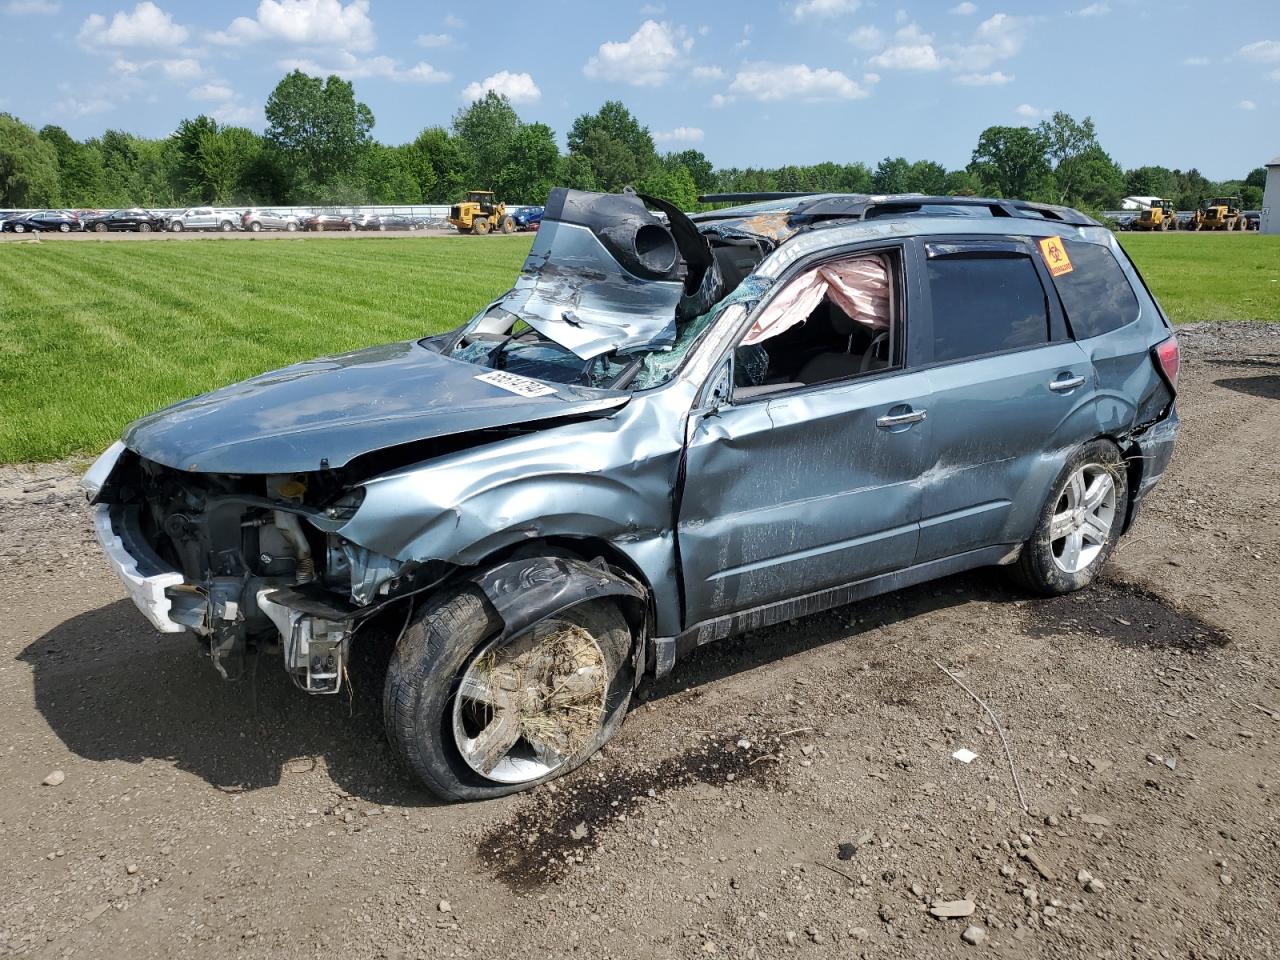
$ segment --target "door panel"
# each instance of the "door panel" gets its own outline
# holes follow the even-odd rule
[[[678,533],[686,597],[686,624],[837,585],[910,565],[916,552],[922,501],[920,479],[929,456],[932,415],[925,416],[931,385],[927,372],[908,372],[829,385],[720,408],[712,414],[691,416]]]
[[[1075,342],[1066,341],[1028,350],[970,360],[933,368],[929,373],[932,384],[929,412],[934,447],[923,493],[922,531],[916,563],[984,546],[1020,542],[1028,537],[1052,481],[1070,449],[1097,434],[1093,411],[1094,377],[1089,359]]]

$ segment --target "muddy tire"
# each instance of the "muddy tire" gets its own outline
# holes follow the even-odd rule
[[[472,231],[474,235],[482,236],[487,235],[490,231],[491,223],[486,219],[478,217],[473,220]]]
[[[1068,461],[1056,479],[1038,519],[1033,535],[1024,545],[1018,561],[1010,568],[1016,579],[1029,590],[1045,595],[1059,595],[1082,589],[1096,577],[1114,549],[1126,520],[1129,502],[1126,465],[1115,445],[1104,439],[1085,444]]]
[[[434,598],[412,619],[391,656],[384,689],[383,708],[386,733],[396,757],[430,792],[447,801],[481,800],[516,793],[577,768],[614,735],[625,717],[632,692],[631,632],[617,605],[603,600],[582,604],[541,623],[525,636],[551,638],[571,630],[594,639],[601,685],[600,708],[590,726],[575,732],[574,749],[563,756],[539,752],[534,741],[521,733],[493,766],[485,758],[497,755],[497,748],[487,753],[475,745],[512,739],[496,729],[530,714],[518,710],[507,715],[505,706],[486,707],[477,714],[477,704],[497,701],[489,691],[478,691],[475,678],[483,658],[499,658],[526,643],[534,646],[538,641],[497,641],[502,623],[476,586],[467,585]]]
[[[515,233],[515,224],[513,219],[511,216],[507,216],[502,219],[500,228],[502,233],[509,235]]]

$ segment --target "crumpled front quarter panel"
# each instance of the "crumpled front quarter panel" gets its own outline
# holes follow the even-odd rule
[[[437,459],[366,482],[366,496],[355,517],[337,532],[357,544],[402,561],[436,559],[462,565],[475,565],[498,551],[521,542],[553,537],[604,539],[632,561],[653,590],[659,632],[679,632],[679,610],[672,517],[685,420],[692,396],[683,383],[636,398],[614,416],[558,426]]]

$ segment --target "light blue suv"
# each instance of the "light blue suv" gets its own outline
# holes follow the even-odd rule
[[[192,633],[223,677],[241,677],[247,658],[274,651],[297,686],[314,694],[340,690],[350,647],[380,628],[399,636],[384,685],[386,730],[394,750],[425,786],[446,799],[481,799],[521,789],[574,769],[615,732],[641,679],[665,674],[689,651],[706,642],[974,567],[1003,564],[1036,593],[1079,590],[1094,578],[1169,463],[1176,435],[1177,343],[1159,306],[1110,232],[1073,209],[1005,200],[903,196],[777,196],[690,217],[657,199],[556,189],[515,287],[451,333],[298,364],[175,405],[136,422],[85,476],[101,544],[138,606],[160,631]]]

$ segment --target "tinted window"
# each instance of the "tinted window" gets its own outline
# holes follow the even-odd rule
[[[1139,306],[1135,295],[1113,254],[1107,247],[1081,241],[1063,240],[1073,270],[1054,279],[1075,339],[1085,339],[1101,335],[1133,322],[1138,318]]]
[[[934,325],[934,360],[950,361],[1049,342],[1048,314],[1045,293],[1030,257],[1018,255],[995,256],[979,254],[961,254],[931,258],[927,263]]]

